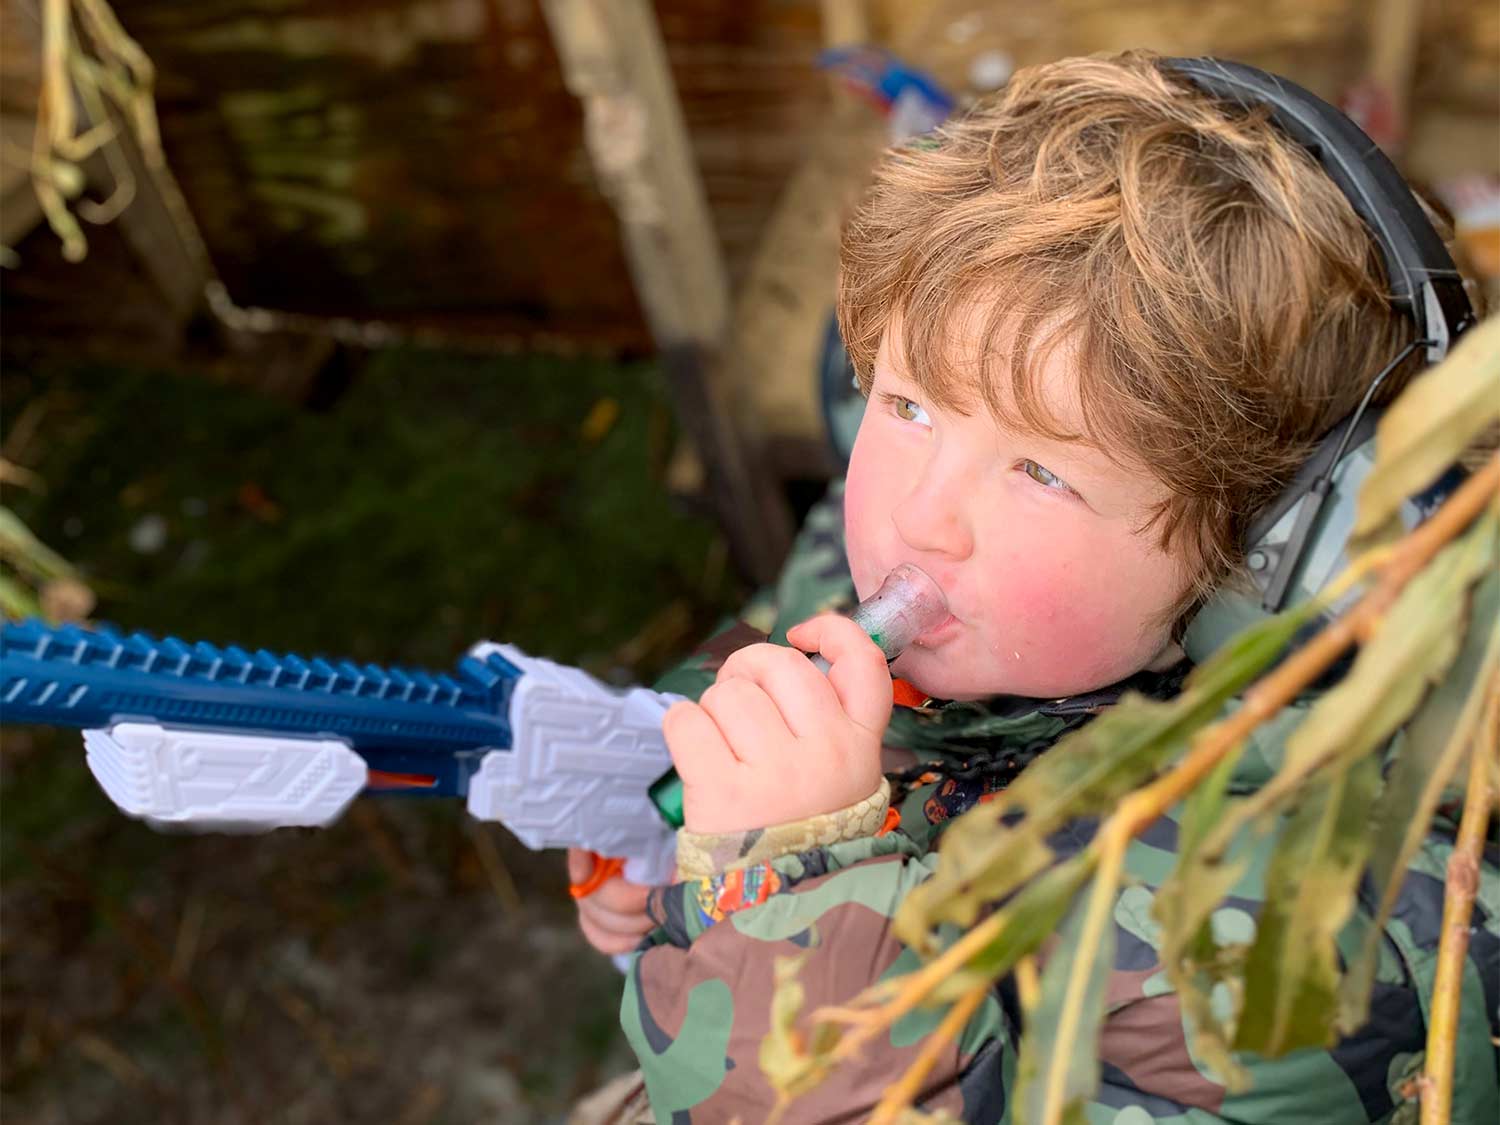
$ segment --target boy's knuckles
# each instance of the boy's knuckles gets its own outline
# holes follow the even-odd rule
[[[738,670],[765,660],[784,650],[784,646],[777,645],[766,642],[759,642],[741,647],[730,654],[725,660],[718,674],[721,679],[729,675],[734,675]]]
[[[683,700],[675,703],[664,713],[662,723],[664,733],[668,738],[672,737],[673,732],[680,730],[689,719],[690,714],[698,705],[690,701]]]
[[[702,708],[718,726],[728,741],[732,741],[736,732],[743,734],[746,724],[756,724],[758,735],[770,736],[775,733],[774,723],[778,716],[776,703],[756,681],[737,677],[714,685],[704,692],[701,701]]]
[[[624,913],[635,913],[643,910],[650,892],[649,888],[630,883],[622,878],[613,878],[607,881],[592,894],[580,901],[584,905],[597,905],[604,909]]]
[[[613,909],[598,901],[590,901],[596,896],[591,896],[580,903],[580,914],[597,927],[607,932],[624,933],[642,932],[649,927],[649,921],[643,910]]]
[[[639,942],[639,935],[625,934],[617,934],[594,925],[590,920],[581,918],[580,927],[587,941],[599,952],[610,955],[631,952]]]
[[[736,679],[761,680],[793,667],[798,663],[807,664],[806,657],[797,650],[780,645],[757,644],[735,651],[723,665],[718,675],[718,682],[728,682]]]
[[[721,733],[711,716],[698,704],[680,703],[673,706],[663,718],[663,736],[670,754],[685,785],[690,786],[722,765],[729,751]]]

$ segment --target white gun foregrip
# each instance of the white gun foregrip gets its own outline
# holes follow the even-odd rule
[[[468,810],[479,819],[500,821],[531,849],[572,846],[626,859],[625,877],[642,885],[671,882],[675,871],[675,833],[663,820],[647,794],[651,784],[672,766],[661,730],[663,714],[681,696],[639,688],[620,690],[605,685],[579,670],[527,655],[512,646],[484,642],[469,650],[480,661],[495,652],[524,672],[511,697],[512,749],[488,753],[469,783]]]
[[[87,764],[104,791],[121,810],[158,828],[219,832],[261,832],[284,826],[322,827],[334,821],[367,784],[365,761],[341,740],[240,734],[165,728],[156,723],[123,721],[103,730],[84,730]]]

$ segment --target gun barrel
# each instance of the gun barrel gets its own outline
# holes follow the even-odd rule
[[[224,647],[71,625],[53,627],[32,620],[0,626],[0,720],[11,723],[100,729],[128,719],[202,730],[336,738],[353,747],[373,770],[396,774],[419,774],[433,781],[422,788],[435,795],[461,795],[484,752],[513,746],[508,703],[521,671],[499,654],[462,658],[452,673],[438,673]]]

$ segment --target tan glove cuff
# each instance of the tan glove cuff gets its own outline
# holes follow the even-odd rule
[[[833,843],[876,835],[884,825],[890,802],[890,783],[882,777],[879,787],[872,795],[848,807],[796,821],[750,830],[725,833],[696,833],[683,828],[677,831],[677,872],[679,881],[702,879],[784,855],[795,854]]]

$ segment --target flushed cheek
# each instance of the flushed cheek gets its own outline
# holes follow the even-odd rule
[[[856,446],[846,481],[844,518],[847,553],[858,596],[863,599],[876,591],[884,577],[879,571],[877,544],[883,536],[890,536],[891,510],[901,484],[898,473],[892,471],[889,458],[882,459],[877,452],[872,452],[868,435],[861,431],[860,441]]]
[[[1134,543],[1079,542],[1064,550],[1036,551],[1011,556],[1003,580],[994,585],[984,607],[981,630],[997,681],[986,687],[1015,694],[1049,696],[1070,694],[1111,683],[1147,665],[1166,641],[1165,629],[1155,622],[1172,597],[1171,566],[1155,565],[1130,551]]]

